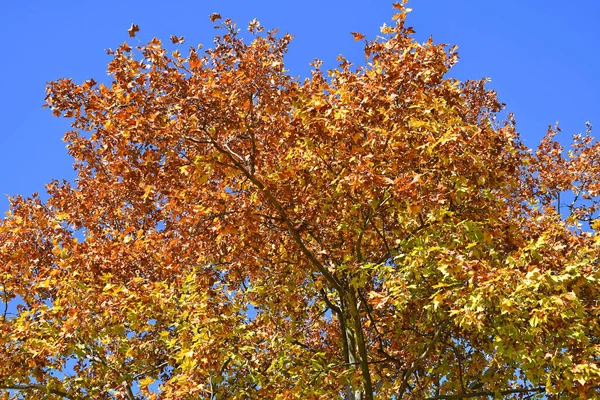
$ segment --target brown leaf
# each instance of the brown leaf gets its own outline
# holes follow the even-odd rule
[[[128,30],[129,36],[131,37],[135,37],[137,32],[139,32],[140,29],[138,25],[132,23],[131,27]]]
[[[184,36],[176,37],[178,36],[172,35],[170,38],[171,42],[174,44],[183,44],[185,41]]]

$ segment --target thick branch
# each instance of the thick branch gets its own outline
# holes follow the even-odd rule
[[[124,385],[126,390],[126,395],[128,400],[136,400],[130,384],[128,382],[124,381]]]
[[[0,385],[0,389],[15,390],[32,390],[41,391],[57,395],[67,399],[72,399],[76,398],[65,392],[57,389],[49,388],[46,386],[39,384],[29,384],[25,385],[17,384],[10,385]]]

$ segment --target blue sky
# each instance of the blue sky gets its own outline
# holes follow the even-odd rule
[[[183,0],[172,2],[149,0],[144,1],[114,0],[92,1],[17,1],[5,0],[0,3],[0,38],[2,49],[0,66],[0,212],[7,211],[8,205],[5,194],[30,196],[35,191],[43,192],[45,184],[52,179],[74,179],[71,162],[61,138],[69,126],[69,122],[52,116],[50,111],[42,108],[46,82],[68,76],[79,82],[93,77],[98,81],[106,80],[106,66],[109,60],[103,49],[116,47],[125,40],[130,41],[126,31],[133,21],[141,27],[140,40],[147,41],[155,36],[166,42],[171,35],[185,35],[187,46],[202,43],[209,46],[215,33],[207,17],[212,13],[218,12],[237,21],[242,26],[257,17],[266,28],[277,27],[294,35],[286,65],[292,75],[305,76],[309,70],[308,63],[315,57],[322,59],[327,67],[333,67],[338,53],[356,62],[363,62],[362,44],[353,41],[350,31],[358,31],[372,37],[378,34],[380,24],[390,21],[393,11],[390,1],[320,0],[289,1],[245,0],[218,1]],[[416,37],[423,42],[432,34],[434,41],[459,45],[460,61],[451,74],[459,79],[491,77],[490,86],[498,91],[500,100],[516,115],[517,127],[529,146],[534,146],[544,133],[547,126],[559,121],[565,136],[585,130],[585,120],[600,127],[600,67],[600,2],[596,0],[580,0],[569,2],[550,0],[511,0],[501,1],[461,0],[412,0],[408,23],[416,29]]]

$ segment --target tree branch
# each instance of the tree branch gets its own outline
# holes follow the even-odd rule
[[[128,400],[136,400],[130,384],[126,381],[123,381],[123,384],[126,390],[126,395]]]
[[[0,385],[0,389],[15,390],[32,390],[41,391],[57,395],[67,399],[75,399],[75,397],[67,393],[57,389],[50,388],[46,386],[39,384],[31,384],[23,385],[19,384],[5,385]]]
[[[545,393],[545,387],[541,386],[540,387],[530,388],[513,389],[501,391],[484,391],[451,395],[441,395],[427,398],[426,400],[451,400],[471,398],[482,397],[487,397],[501,395],[505,395],[521,393]]]
[[[156,366],[145,371],[139,373],[134,376],[133,376],[132,380],[136,380],[142,377],[147,375],[148,373],[161,369],[169,364],[169,362],[167,361],[165,361]]]

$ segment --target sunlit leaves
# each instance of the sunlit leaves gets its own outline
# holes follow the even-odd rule
[[[158,38],[134,49],[126,44],[111,52],[110,82],[59,80],[48,85],[47,105],[55,114],[71,118],[73,129],[64,136],[78,176],[74,183],[54,182],[48,185],[48,200],[13,198],[9,215],[0,224],[0,297],[12,306],[0,320],[0,391],[18,384],[23,396],[63,393],[74,398],[335,398],[359,391],[364,398],[434,398],[515,393],[593,398],[598,380],[598,256],[598,146],[589,132],[575,137],[569,152],[555,138],[558,129],[551,129],[534,155],[520,141],[511,115],[503,125],[496,122],[501,105],[484,80],[460,82],[445,75],[457,60],[456,49],[429,42],[417,43],[405,23],[406,1],[395,4],[394,24],[381,28],[386,37],[365,42],[366,65],[355,65],[340,55],[337,69],[321,72],[322,61],[315,60],[310,78],[301,82],[286,73],[283,59],[292,36],[263,31],[257,19],[249,22],[245,41],[232,20],[222,20],[213,49],[166,52]],[[571,205],[557,204],[559,194],[572,191]],[[171,36],[172,44],[183,44],[183,37]],[[133,24],[128,33],[133,37],[140,29]],[[214,24],[223,18],[215,13],[209,17]],[[353,31],[356,41],[366,37]]]

